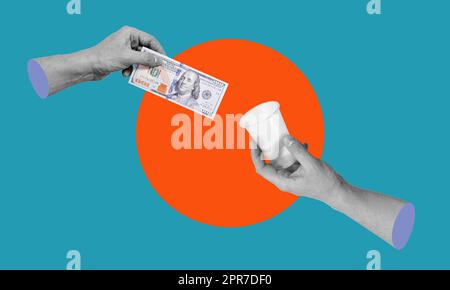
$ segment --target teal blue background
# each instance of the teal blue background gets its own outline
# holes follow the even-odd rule
[[[82,0],[82,16],[69,16],[65,10],[66,0],[54,1],[1,1],[2,88],[0,110],[0,269],[65,269],[67,250],[76,249],[82,253],[82,268],[89,269],[366,269],[366,253],[373,249],[381,251],[383,269],[450,268],[449,182],[449,54],[450,0],[425,1],[383,0],[383,15],[370,17],[364,9],[368,0],[317,1],[130,1]],[[323,158],[353,184],[399,197],[414,203],[417,211],[416,226],[410,242],[403,251],[397,251],[346,217],[313,200],[302,199],[273,219],[250,227],[227,229],[207,226],[180,215],[159,197],[146,178],[140,164],[135,144],[135,129],[137,114],[143,93],[117,74],[101,82],[80,84],[44,101],[36,96],[27,78],[26,63],[29,58],[75,51],[93,45],[123,25],[135,26],[157,36],[171,57],[201,42],[225,38],[247,39],[267,45],[287,56],[303,71],[313,85],[322,105],[326,134]]]

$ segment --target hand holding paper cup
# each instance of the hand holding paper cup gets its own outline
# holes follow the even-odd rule
[[[252,109],[243,116],[240,121],[240,126],[247,130],[250,135],[262,151],[264,159],[270,161],[273,166],[279,169],[289,169],[292,171],[298,168],[298,162],[294,156],[288,151],[281,141],[282,137],[289,134],[288,130],[280,110],[280,104],[274,101],[270,101],[259,105]]]
[[[415,208],[411,203],[383,194],[358,188],[348,183],[325,162],[311,155],[302,144],[289,133],[280,111],[280,105],[276,102],[268,102],[255,107],[243,116],[240,121],[240,126],[246,129],[257,144],[259,148],[252,148],[251,153],[253,163],[258,174],[276,186],[279,190],[321,201],[338,211],[346,215],[378,236],[397,249],[403,249],[406,245],[413,230],[415,217]],[[265,164],[264,159],[269,160],[270,164]],[[301,170],[297,170],[301,166]]]

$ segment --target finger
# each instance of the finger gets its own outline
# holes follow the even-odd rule
[[[135,28],[133,28],[132,31],[132,35],[133,35],[138,38],[139,46],[144,46],[149,48],[157,52],[165,55],[166,54],[164,49],[158,40],[153,36],[147,33],[142,31]]]
[[[257,149],[251,149],[251,154],[252,160],[256,170],[258,171],[258,170],[263,168],[265,164],[264,160],[262,160],[261,155],[262,154],[260,149],[255,144],[252,140],[251,142],[253,142],[252,147]]]
[[[299,161],[302,166],[307,166],[312,162],[313,158],[308,152],[306,147],[293,137],[289,135],[283,137],[283,142],[286,147],[291,154]]]
[[[279,175],[277,171],[273,166],[266,164],[262,157],[261,159],[262,154],[261,150],[255,145],[251,147],[257,149],[251,149],[251,154],[253,163],[255,167],[256,172],[264,178],[279,188],[280,190],[285,191],[286,187],[288,180],[285,180],[283,175]]]
[[[162,65],[162,60],[155,55],[147,52],[134,51],[130,51],[127,56],[127,61],[129,65],[138,64],[146,65],[147,66],[152,67],[156,67]]]
[[[131,66],[127,68],[122,71],[122,75],[125,77],[130,77],[132,73],[133,69],[133,66]]]
[[[282,191],[286,191],[288,190],[288,186],[287,186],[290,181],[288,178],[286,178],[277,171],[273,166],[265,164],[257,173],[274,185],[279,189]]]
[[[284,178],[286,179],[291,177],[292,173],[286,170],[279,170],[278,173],[279,176]]]

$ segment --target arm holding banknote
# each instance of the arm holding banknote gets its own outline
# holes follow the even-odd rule
[[[289,151],[301,165],[296,171],[292,173],[286,170],[278,170],[271,165],[264,162],[261,157],[261,151],[257,146],[252,146],[252,160],[258,173],[263,177],[283,191],[312,198],[323,202],[359,223],[398,249],[402,249],[406,244],[411,233],[414,221],[414,207],[410,204],[398,199],[385,195],[355,187],[348,183],[323,161],[312,156],[302,144],[291,136],[285,136],[282,141]]]
[[[30,79],[36,92],[41,98],[45,98],[71,86],[82,82],[100,80],[104,78],[114,71],[122,71],[123,75],[129,77],[132,71],[132,65],[137,64],[141,64],[152,67],[159,66],[161,61],[153,55],[140,51],[143,46],[163,54],[165,54],[164,50],[156,38],[148,34],[137,29],[125,26],[111,35],[99,44],[91,48],[70,54],[50,56],[30,60],[28,64],[28,71]]]

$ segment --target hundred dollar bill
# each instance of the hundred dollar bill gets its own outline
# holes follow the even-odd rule
[[[162,65],[157,67],[151,68],[144,65],[139,65],[135,67],[129,81],[129,83],[140,88],[157,95],[209,118],[214,119],[216,113],[228,86],[226,82],[222,81],[165,56],[147,48],[143,47],[142,51],[150,53],[162,60]]]

